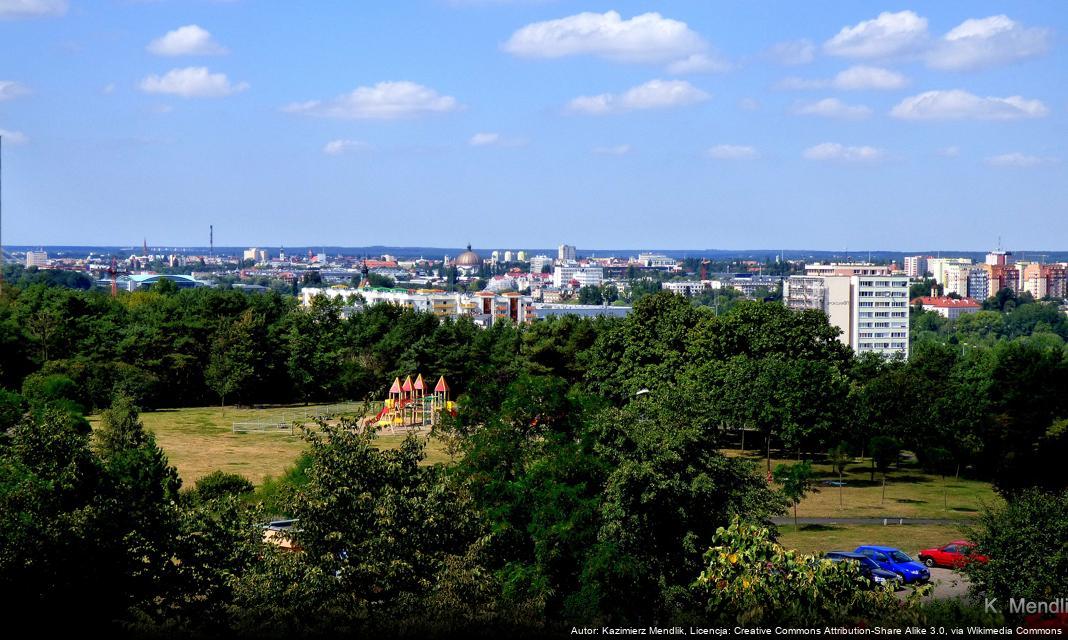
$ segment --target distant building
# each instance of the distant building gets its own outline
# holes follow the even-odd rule
[[[39,268],[48,266],[48,254],[44,251],[26,251],[25,264],[26,267],[37,267]]]
[[[746,273],[742,274],[735,274],[728,279],[723,285],[738,290],[747,298],[754,298],[758,292],[775,290],[782,279],[778,276],[773,276]]]
[[[600,286],[604,278],[604,271],[603,267],[597,266],[569,266],[559,265],[555,267],[553,274],[553,286],[557,288],[562,288],[570,286],[573,281],[578,283],[578,287],[589,286]]]
[[[948,267],[955,265],[961,265],[970,266],[974,262],[969,258],[927,258],[927,271],[931,273],[936,282],[941,285],[945,285],[945,272]]]
[[[877,265],[870,263],[815,263],[805,265],[805,276],[843,276],[866,275],[890,275],[891,271],[890,267],[886,265]]]
[[[629,314],[632,308],[623,306],[558,304],[542,303],[535,303],[534,308],[537,318],[541,319],[553,316],[560,316],[573,315],[583,317],[624,317]]]
[[[309,307],[315,297],[321,295],[331,298],[341,298],[355,308],[377,304],[392,304],[422,312],[432,313],[439,318],[457,318],[469,316],[482,326],[487,326],[497,321],[507,319],[517,323],[531,322],[534,318],[532,298],[512,292],[499,294],[487,290],[475,294],[451,293],[439,290],[415,290],[366,287],[355,288],[345,287],[324,288],[305,288],[301,290],[302,304]]]
[[[908,277],[882,274],[846,275],[821,275],[792,276],[784,281],[783,302],[787,307],[795,309],[818,309],[826,314],[831,325],[841,329],[840,341],[851,346],[856,353],[876,352],[885,356],[900,355],[907,358],[909,353],[908,322]],[[849,265],[866,270],[873,265]]]
[[[934,297],[925,296],[916,298],[911,301],[911,305],[921,305],[925,311],[933,311],[949,319],[955,319],[960,316],[965,314],[978,312],[982,308],[979,302],[969,298]]]
[[[561,244],[558,248],[557,260],[562,263],[573,262],[577,259],[577,251],[575,246],[565,244]]]
[[[543,255],[537,255],[530,258],[530,272],[535,274],[542,273],[545,266],[552,266],[553,260],[549,256]]]
[[[661,284],[662,289],[674,293],[688,297],[693,297],[699,295],[709,288],[710,281],[666,281]]]
[[[916,279],[923,277],[927,270],[927,260],[926,256],[906,256],[904,259],[904,271],[906,276]]]
[[[253,247],[248,249],[243,252],[243,260],[251,260],[254,262],[259,264],[266,263],[268,260],[267,252],[265,250]]]
[[[482,260],[480,256],[471,249],[471,245],[467,245],[467,250],[461,253],[452,263],[460,273],[467,275],[475,274],[479,272],[482,266]]]
[[[674,269],[678,264],[676,260],[665,255],[652,253],[640,253],[637,259],[639,266],[643,268],[658,269]]]
[[[525,250],[521,250],[517,252],[516,259],[519,262],[526,262],[527,260],[527,256]]]
[[[118,277],[116,283],[117,288],[128,291],[134,291],[147,288],[165,280],[173,282],[180,289],[210,286],[210,282],[199,280],[190,275],[172,274],[143,274],[126,275]],[[111,287],[111,278],[96,281],[97,286]]]
[[[1014,261],[1012,252],[1002,251],[1001,249],[987,253],[985,257],[985,264],[994,266],[995,265],[1001,265],[1001,266],[1013,264]]]

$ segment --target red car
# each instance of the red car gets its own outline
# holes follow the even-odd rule
[[[939,548],[933,548],[921,550],[918,555],[920,561],[928,567],[937,567],[960,568],[971,562],[987,563],[988,557],[974,553],[975,544],[969,541],[957,540],[949,543]]]

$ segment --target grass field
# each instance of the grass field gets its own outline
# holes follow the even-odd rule
[[[830,465],[814,463],[813,468],[818,477],[819,492],[807,496],[798,506],[798,517],[889,517],[955,519],[966,520],[976,517],[983,505],[994,503],[998,498],[988,482],[946,477],[944,486],[941,476],[928,474],[913,464],[902,464],[901,470],[892,470],[888,475],[884,500],[881,474],[876,472],[874,481],[871,480],[870,465],[866,460],[848,466],[843,477],[846,487],[821,486],[824,480],[838,481],[838,477]],[[747,451],[744,455],[760,460],[761,470],[765,464],[759,453]],[[780,463],[793,464],[797,460],[779,460],[772,458],[772,467]],[[739,451],[731,450],[728,455],[742,455]]]
[[[278,476],[293,463],[306,446],[299,435],[275,432],[269,433],[254,432],[236,433],[232,431],[232,422],[266,422],[296,419],[308,413],[313,416],[317,407],[300,405],[264,408],[204,407],[142,412],[141,418],[146,427],[155,434],[157,441],[177,469],[185,485],[190,486],[199,478],[213,471],[218,470],[241,474],[258,485],[268,476]],[[431,439],[427,446],[427,464],[450,460],[440,442]],[[379,437],[379,445],[386,449],[398,447],[404,436],[384,434]],[[94,416],[89,420],[95,427],[98,418]]]
[[[830,551],[851,551],[862,544],[885,545],[899,548],[914,557],[920,549],[942,545],[955,539],[960,539],[964,534],[960,527],[940,525],[893,525],[889,526],[873,525],[802,525],[798,529],[791,525],[782,525],[778,527],[780,533],[779,542],[784,546],[806,553],[812,553]]]

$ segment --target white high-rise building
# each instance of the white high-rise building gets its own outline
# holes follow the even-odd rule
[[[973,265],[971,258],[927,258],[927,270],[932,273],[933,277],[938,284],[945,285],[945,277],[947,268],[954,265]]]
[[[819,309],[827,315],[829,323],[841,330],[840,339],[857,353],[874,352],[889,356],[900,354],[907,359],[909,351],[908,326],[908,277],[882,274],[862,275],[792,276],[784,281],[783,301],[786,306],[795,309]]]
[[[42,251],[26,251],[25,266],[28,267],[44,267],[48,266],[48,253],[42,250]]]
[[[553,274],[553,281],[554,287],[559,288],[568,286],[570,282],[577,281],[579,287],[588,286],[600,286],[603,281],[603,267],[597,266],[586,266],[588,267],[559,265],[555,267]]]
[[[549,256],[543,255],[537,255],[530,258],[530,272],[533,274],[540,274],[547,265],[551,267],[554,261]]]
[[[922,278],[925,274],[927,270],[927,260],[926,256],[906,256],[904,259],[904,270],[906,275],[911,278]]]
[[[575,246],[564,244],[558,246],[558,253],[557,260],[562,263],[574,262],[577,258],[577,251]]]

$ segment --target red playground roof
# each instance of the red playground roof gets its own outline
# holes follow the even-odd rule
[[[401,386],[399,378],[395,378],[389,391],[390,394],[397,394],[401,393]]]
[[[421,391],[425,390],[426,385],[425,384],[421,374],[417,374],[417,377],[413,385],[413,389]]]
[[[450,390],[443,376],[441,376],[435,385],[434,392],[446,392]]]
[[[401,388],[403,392],[408,392],[412,391],[413,387],[411,376],[407,376]]]

